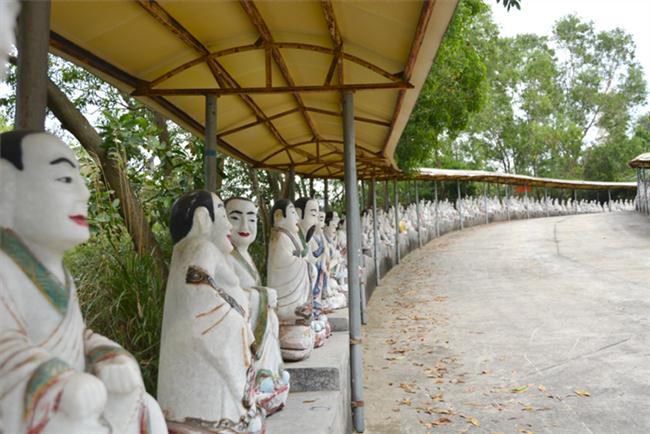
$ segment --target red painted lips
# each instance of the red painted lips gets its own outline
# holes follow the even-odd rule
[[[68,217],[77,224],[84,227],[89,227],[89,225],[86,217],[82,215],[74,215]]]

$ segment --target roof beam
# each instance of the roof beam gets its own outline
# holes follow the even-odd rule
[[[373,83],[318,85],[296,86],[297,85],[268,87],[242,87],[220,88],[184,88],[154,89],[140,88],[131,93],[135,96],[196,96],[215,95],[219,96],[234,95],[268,94],[290,93],[301,100],[299,108],[301,112],[307,112],[306,108],[299,93],[360,91],[369,90],[402,90],[414,88],[411,84],[406,82],[392,82],[390,83]]]
[[[296,84],[278,48],[274,45],[274,39],[269,29],[259,11],[252,0],[240,0],[240,4],[249,18],[260,34],[262,39],[271,49],[271,54],[281,74],[289,88],[296,89]],[[295,90],[291,92],[298,106],[309,129],[314,137],[319,138],[321,137],[312,119],[305,109],[305,105],[301,96]]]

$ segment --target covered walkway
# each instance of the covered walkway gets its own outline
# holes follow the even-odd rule
[[[364,331],[365,391],[367,433],[467,432],[540,433],[650,433],[650,225],[647,218],[635,213],[604,213],[497,223],[448,234],[411,253],[383,279],[368,304],[369,321]]]

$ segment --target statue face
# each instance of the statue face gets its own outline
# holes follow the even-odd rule
[[[15,195],[13,219],[13,228],[20,237],[34,244],[56,251],[65,251],[86,241],[90,236],[87,220],[87,204],[90,194],[80,173],[80,165],[71,149],[59,139],[49,134],[39,133],[26,136],[22,142],[23,171],[15,170]]]
[[[310,228],[318,224],[319,207],[316,200],[309,200],[306,204],[303,213],[301,221],[301,226],[306,233]]]
[[[318,219],[318,226],[322,231],[325,227],[325,220],[326,214],[323,212],[319,212]]]
[[[328,228],[333,231],[336,231],[338,225],[340,221],[339,216],[338,218],[338,213],[334,212],[333,211],[333,215],[329,223],[328,224]]]
[[[231,233],[232,225],[226,214],[226,210],[224,205],[220,198],[216,194],[212,194],[214,211],[214,220],[210,236],[212,241],[222,253],[227,255],[234,249],[231,241]]]
[[[245,249],[256,239],[258,217],[256,206],[251,201],[239,199],[233,199],[227,202],[226,209],[230,221],[232,225],[231,235],[232,243],[237,247]]]
[[[297,213],[293,204],[289,204],[286,209],[286,216],[282,216],[282,215],[279,211],[275,216],[280,218],[274,219],[274,226],[280,227],[284,229],[293,234],[297,234],[299,230],[298,224],[299,218]]]

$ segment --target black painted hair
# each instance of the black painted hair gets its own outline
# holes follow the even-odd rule
[[[314,199],[310,197],[302,197],[295,201],[294,205],[297,211],[299,208],[301,212],[300,214],[300,218],[304,218],[304,210],[308,202],[316,199]]]
[[[214,211],[214,207],[212,195],[209,191],[203,190],[196,190],[185,194],[178,199],[172,207],[169,227],[173,243],[176,244],[186,236],[190,231],[192,227],[195,210],[200,207],[205,207],[208,211],[212,222],[215,218]]]
[[[288,206],[289,205],[293,203],[288,199],[279,199],[277,200],[276,200],[271,210],[271,226],[274,226],[275,223],[274,218],[275,213],[277,210],[281,210],[284,218],[285,216],[286,218],[286,210]]]
[[[327,211],[325,215],[325,225],[328,226],[330,222],[333,218],[334,217],[334,213],[331,211]]]
[[[22,156],[22,142],[25,137],[31,134],[43,133],[42,131],[30,130],[12,130],[14,131],[5,132],[0,134],[0,159],[4,159],[13,165],[18,170],[22,171],[24,167]]]

